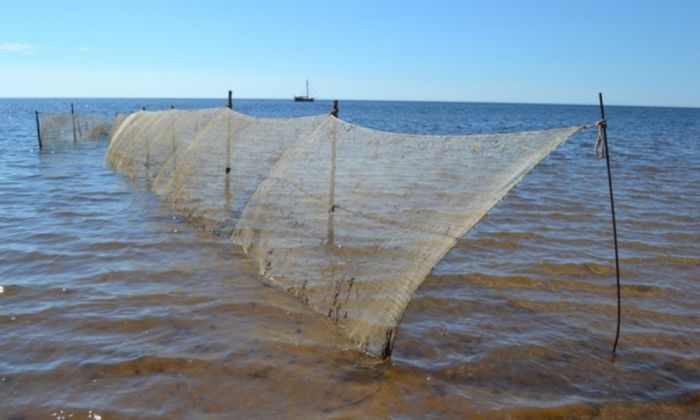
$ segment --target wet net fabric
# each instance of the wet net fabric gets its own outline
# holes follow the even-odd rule
[[[256,261],[264,280],[291,293],[340,326],[358,349],[383,358],[390,355],[398,324],[407,305],[418,286],[461,236],[476,224],[536,164],[583,126],[532,132],[467,136],[430,136],[389,133],[367,129],[327,116],[281,119],[252,118],[224,108],[193,111],[138,112],[125,118],[113,133],[106,159],[117,169],[144,181],[171,205],[195,223],[228,235]]]
[[[47,147],[76,143],[87,140],[97,141],[108,137],[113,125],[113,121],[101,116],[77,113],[73,114],[63,113],[41,113],[39,126],[42,145]]]
[[[106,158],[116,169],[144,182],[182,214],[193,222],[211,230],[230,234],[245,205],[282,154],[306,132],[312,131],[325,116],[287,119],[259,119],[232,112],[228,108],[191,111],[138,112],[125,118],[113,134]]]

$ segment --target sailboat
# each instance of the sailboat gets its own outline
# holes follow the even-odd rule
[[[314,98],[309,96],[309,83],[307,78],[306,83],[306,95],[302,96],[294,96],[294,100],[297,102],[313,102]]]

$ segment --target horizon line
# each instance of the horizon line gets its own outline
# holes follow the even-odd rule
[[[589,103],[553,102],[518,102],[496,101],[464,100],[438,100],[416,99],[356,99],[340,98],[336,99],[314,98],[317,101],[332,101],[336,100],[341,101],[364,102],[401,102],[434,103],[477,104],[532,105],[557,106],[599,106],[596,95],[596,100]],[[169,99],[182,100],[217,100],[221,99],[225,105],[228,97],[187,97],[165,96],[161,97],[137,96],[53,96],[0,96],[0,100],[13,99],[96,99],[165,100]],[[651,108],[694,109],[700,109],[700,105],[696,106],[672,105],[633,105],[627,104],[605,103],[605,107],[628,107]],[[281,101],[293,101],[293,98],[246,98],[242,97],[236,98],[234,95],[233,100],[258,100]]]

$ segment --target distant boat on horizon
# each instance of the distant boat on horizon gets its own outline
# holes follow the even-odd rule
[[[309,96],[309,83],[307,78],[306,83],[306,95],[302,96],[294,96],[294,101],[297,102],[313,102],[314,98]]]

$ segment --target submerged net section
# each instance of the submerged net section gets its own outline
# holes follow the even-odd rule
[[[264,119],[245,116],[225,108],[194,111],[139,112],[126,118],[115,131],[106,157],[117,169],[147,182],[157,193],[194,222],[228,234],[259,264],[260,273],[266,280],[296,296],[345,330],[357,348],[382,358],[390,355],[400,318],[417,287],[456,242],[482,218],[536,164],[583,126],[532,132],[469,136],[429,136],[388,133],[359,127],[328,116],[282,119]]]
[[[71,144],[86,140],[98,141],[102,138],[108,138],[114,122],[102,116],[78,113],[39,113],[39,123],[42,146],[48,146],[49,147],[64,144]]]

